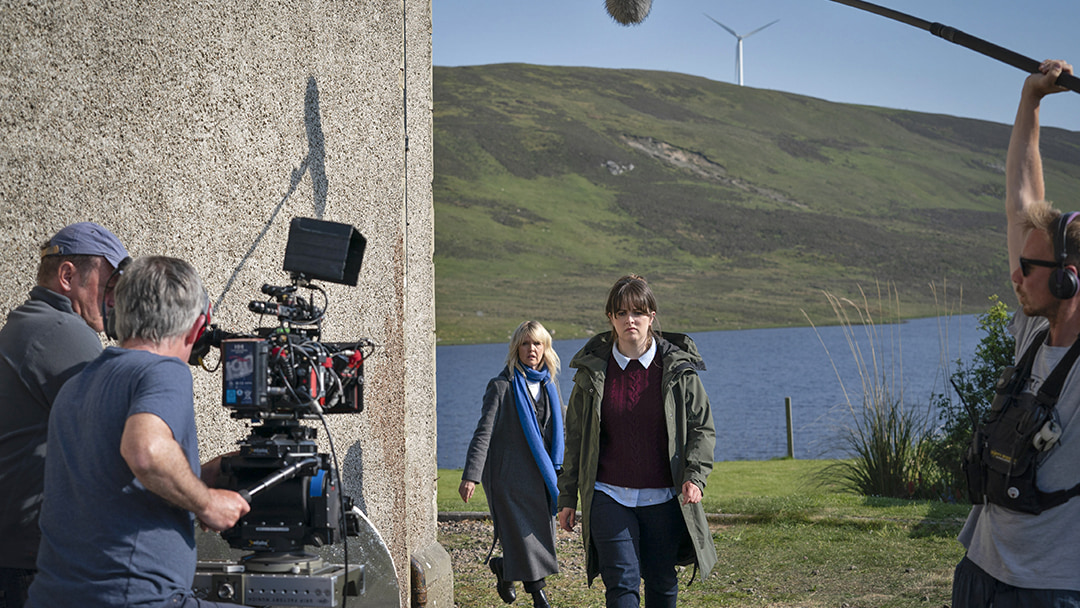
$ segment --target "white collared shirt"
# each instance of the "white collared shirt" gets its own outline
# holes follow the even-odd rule
[[[637,361],[647,370],[655,356],[657,348],[655,340],[651,340],[650,346],[647,350]],[[631,359],[622,354],[619,350],[616,342],[611,349],[616,362],[621,369],[625,370]]]

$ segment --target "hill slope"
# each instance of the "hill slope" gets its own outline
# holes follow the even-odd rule
[[[859,299],[860,287],[875,297],[881,285],[894,285],[905,317],[984,309],[989,294],[1009,295],[1003,219],[1004,161],[1010,126],[968,119],[835,103],[781,92],[753,89],[675,73],[508,64],[434,69],[434,89],[437,334],[442,343],[502,341],[522,319],[539,318],[561,338],[582,337],[607,327],[602,312],[606,290],[617,277],[632,272],[647,276],[657,293],[664,329],[684,331],[805,324],[804,309],[816,324],[834,320],[821,291]],[[1043,147],[1049,199],[1071,204],[1066,194],[1080,188],[1080,133],[1046,128]]]

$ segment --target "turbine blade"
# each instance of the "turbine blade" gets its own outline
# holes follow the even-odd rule
[[[703,13],[709,19],[724,29],[737,38],[741,38],[735,31],[730,28],[707,14]]]
[[[743,36],[744,39],[778,22],[780,18],[761,27],[756,29],[749,33]]]

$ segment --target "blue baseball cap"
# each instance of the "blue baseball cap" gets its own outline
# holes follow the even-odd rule
[[[41,250],[41,257],[53,255],[88,255],[104,257],[114,268],[119,267],[121,261],[128,257],[128,253],[117,237],[107,229],[100,225],[92,222],[81,222],[66,226],[56,233]]]

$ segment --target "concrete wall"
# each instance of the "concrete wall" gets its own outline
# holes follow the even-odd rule
[[[215,302],[215,322],[236,332],[256,328],[259,319],[246,309],[264,283],[289,284],[282,263],[289,221],[297,215],[353,224],[369,241],[357,288],[323,284],[331,297],[323,339],[371,338],[380,348],[366,363],[365,412],[329,420],[348,491],[365,510],[388,544],[407,600],[410,555],[435,543],[435,422],[430,0],[156,1],[0,0],[0,252],[6,272],[0,275],[0,315],[22,302],[33,282],[38,246],[60,227],[73,221],[94,220],[114,230],[134,256],[159,253],[188,259],[199,269]],[[247,431],[220,406],[220,375],[194,369],[203,458],[229,450]]]

